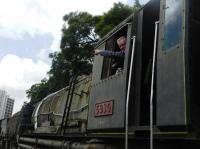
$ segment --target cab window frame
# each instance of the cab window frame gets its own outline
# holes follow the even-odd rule
[[[128,28],[128,24],[127,24],[119,30],[109,38],[105,41],[105,47],[104,51],[105,50],[116,52],[121,50],[120,49],[117,44],[117,39],[122,36],[127,37]],[[101,80],[105,79],[116,74],[115,70],[112,70],[112,66],[114,63],[114,61],[118,61],[118,60],[122,59],[122,58],[117,58],[103,57],[103,62],[101,74]],[[125,58],[123,58],[123,65],[124,68],[124,64]],[[123,71],[123,68],[122,69],[121,71]]]

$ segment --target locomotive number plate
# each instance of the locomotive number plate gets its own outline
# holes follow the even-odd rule
[[[95,104],[95,116],[101,116],[112,115],[113,113],[113,100],[109,101],[108,101],[100,103]]]

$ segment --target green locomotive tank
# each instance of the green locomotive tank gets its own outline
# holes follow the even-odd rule
[[[74,133],[79,132],[85,132],[86,130],[86,124],[87,120],[88,108],[89,94],[91,86],[91,77],[89,76],[83,76],[78,78],[74,85],[74,88],[69,89],[71,88],[69,86],[49,95],[40,102],[37,105],[32,115],[32,120],[34,124],[34,133],[50,133],[54,134],[61,133],[62,130],[63,132],[64,127],[68,127],[65,130],[65,131]],[[68,116],[67,120],[63,118],[64,114]],[[71,90],[73,90],[73,93],[71,93]]]

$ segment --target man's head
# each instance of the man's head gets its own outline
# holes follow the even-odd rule
[[[120,49],[121,50],[125,50],[126,48],[126,38],[123,36],[121,36],[121,37],[117,39],[117,43]]]

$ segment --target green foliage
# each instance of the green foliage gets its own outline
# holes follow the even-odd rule
[[[85,12],[75,12],[64,16],[63,20],[67,23],[68,23],[68,27],[64,26],[62,30],[63,33],[61,41],[61,45],[60,47],[64,56],[66,61],[71,64],[71,67],[73,74],[78,75],[91,73],[92,63],[93,54],[93,50],[94,46],[97,41],[97,36],[94,31],[94,29],[96,22],[96,18],[89,14]]]
[[[42,83],[39,83],[32,85],[30,89],[26,91],[27,97],[31,99],[31,103],[36,103],[41,100],[46,96],[49,94],[49,88],[48,84],[47,79],[44,79],[40,82]]]
[[[120,3],[115,3],[113,8],[111,8],[108,12],[103,14],[103,15],[98,17],[98,20],[96,25],[95,32],[102,37],[108,33],[108,32],[125,19],[130,15],[138,10],[140,8],[137,6],[131,7],[127,5],[125,5],[119,2]]]
[[[140,2],[138,1],[140,0],[135,0],[135,5],[133,6],[140,8],[141,6]]]
[[[55,52],[53,53],[52,53],[48,56],[52,59],[52,63],[50,71],[48,72],[49,78],[48,83],[50,92],[54,92],[64,87],[68,84],[70,77],[70,64],[66,61],[62,52]]]

